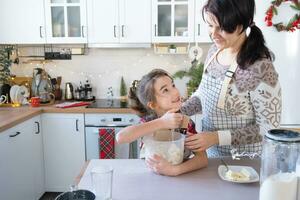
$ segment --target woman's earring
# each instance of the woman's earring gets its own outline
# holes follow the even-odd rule
[[[249,37],[251,30],[251,28],[249,27],[247,27],[246,32],[246,36]]]

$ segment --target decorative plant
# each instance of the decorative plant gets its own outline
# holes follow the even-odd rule
[[[187,70],[181,70],[176,72],[173,76],[173,78],[178,78],[182,79],[184,77],[189,77],[190,79],[187,83],[187,88],[188,96],[190,96],[198,87],[201,81],[202,77],[203,69],[204,69],[204,65],[202,62],[198,63],[198,61],[194,62],[193,60],[192,66]]]
[[[11,76],[10,71],[10,69],[12,61],[10,59],[10,55],[13,49],[12,47],[4,47],[0,48],[0,84],[10,83],[9,82]]]
[[[120,92],[120,96],[122,97],[126,97],[127,95],[127,89],[123,76],[121,77]]]
[[[176,49],[176,46],[173,44],[172,43],[169,47],[169,49]]]

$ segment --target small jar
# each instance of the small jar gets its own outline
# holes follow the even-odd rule
[[[76,88],[75,90],[75,94],[74,95],[76,100],[79,100],[80,99],[80,95],[79,88]]]
[[[92,88],[90,87],[86,89],[87,91],[86,99],[92,99],[93,98],[92,95]]]

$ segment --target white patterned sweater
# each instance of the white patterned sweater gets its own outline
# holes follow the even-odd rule
[[[225,106],[224,111],[226,118],[224,121],[233,119],[237,121],[233,123],[231,121],[229,126],[221,126],[217,124],[218,122],[214,121],[212,117],[213,113],[208,113],[204,107],[202,110],[201,97],[202,99],[201,92],[204,93],[207,91],[200,91],[200,89],[206,89],[200,85],[197,91],[193,94],[191,98],[184,103],[181,112],[187,115],[192,115],[198,113],[202,113],[210,125],[206,127],[203,127],[203,131],[218,131],[219,141],[219,145],[230,145],[235,146],[258,143],[262,141],[262,136],[270,129],[279,127],[281,114],[281,89],[278,78],[278,75],[272,63],[269,59],[262,59],[257,61],[246,69],[244,70],[238,67],[229,85],[225,99]],[[225,66],[220,64],[214,59],[207,68],[207,76],[224,81],[225,73],[229,66]],[[206,62],[218,50],[214,44],[209,50]],[[239,123],[239,120],[244,122],[246,118],[246,123]]]

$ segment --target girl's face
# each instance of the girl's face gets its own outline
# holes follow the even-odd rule
[[[221,29],[218,22],[217,18],[212,14],[208,12],[205,14],[205,18],[208,25],[208,28],[209,34],[211,38],[218,48],[218,49],[222,49],[234,47],[237,44],[238,38],[239,40],[242,35],[241,33],[240,35],[241,27],[238,26],[236,30],[232,33],[229,33]]]
[[[179,109],[181,105],[181,99],[180,94],[178,90],[175,86],[171,78],[167,76],[158,77],[154,84],[154,88],[155,100],[152,104],[153,109],[155,110],[157,114],[163,114],[171,109]]]

